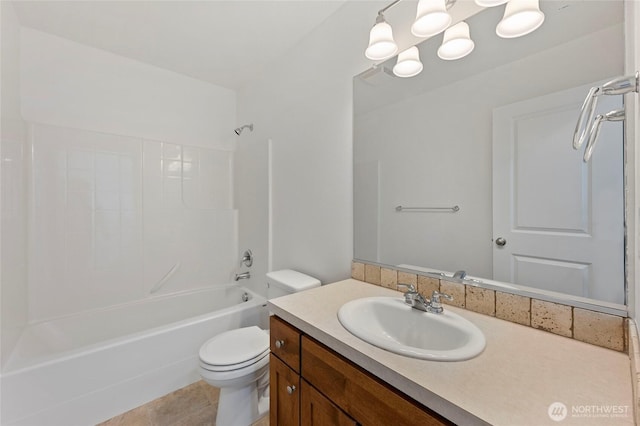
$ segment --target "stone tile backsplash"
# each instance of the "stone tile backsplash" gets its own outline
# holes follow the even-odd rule
[[[572,307],[551,302],[531,299],[531,327],[547,331],[567,337],[572,337]]]
[[[496,309],[495,308],[495,291],[493,290],[470,286],[466,286],[466,309],[483,314],[491,316],[495,316]]]
[[[505,320],[527,326],[531,326],[531,299],[523,296],[500,292],[496,292],[496,317]]]
[[[352,278],[396,290],[398,284],[413,284],[424,297],[429,298],[434,290],[453,296],[453,301],[442,300],[448,304],[518,324],[535,328],[595,345],[622,352],[627,351],[626,318],[513,294],[401,271],[390,268],[385,268],[375,265],[352,262]]]
[[[573,337],[578,340],[600,346],[608,347],[616,350],[623,351],[625,346],[624,319],[620,317],[603,313],[596,312],[574,307],[573,314]]]

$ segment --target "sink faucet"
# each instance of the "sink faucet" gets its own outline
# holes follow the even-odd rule
[[[398,284],[398,287],[404,287],[408,290],[404,293],[405,303],[415,309],[430,313],[439,314],[443,313],[444,310],[441,302],[441,298],[444,298],[449,301],[454,300],[452,296],[442,293],[436,290],[433,291],[430,300],[423,297],[412,284]]]
[[[452,278],[463,279],[465,278],[467,274],[466,271],[462,270],[458,270],[453,274]]]

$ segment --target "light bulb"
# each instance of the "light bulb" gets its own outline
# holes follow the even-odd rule
[[[497,35],[504,38],[514,38],[526,35],[534,31],[541,26],[546,16],[540,11],[539,4],[539,0],[510,0],[506,6],[503,19],[499,22],[496,28]]]
[[[473,51],[475,44],[470,38],[469,27],[466,22],[462,21],[446,30],[444,34],[443,41],[437,52],[438,56],[442,59],[447,60],[454,60],[459,59],[467,55]]]
[[[417,47],[413,46],[399,54],[398,56],[396,65],[393,67],[393,71],[396,76],[405,78],[408,77],[412,77],[420,73],[423,69],[423,65],[419,58],[419,51]]]
[[[493,7],[501,5],[505,3],[510,0],[475,0],[475,2],[478,6],[485,7]]]
[[[416,19],[411,28],[412,34],[417,37],[428,37],[439,33],[446,29],[451,23],[452,18],[447,11],[446,6],[446,0],[420,0],[417,7]]]
[[[391,27],[380,14],[377,22],[371,30],[369,44],[365,52],[365,56],[370,59],[376,61],[380,61],[388,59],[397,53],[398,48],[393,38],[393,32]]]

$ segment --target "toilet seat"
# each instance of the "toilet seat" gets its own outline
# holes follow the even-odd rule
[[[211,371],[231,371],[245,368],[257,363],[264,359],[268,361],[269,347],[269,336],[265,331],[256,326],[248,327],[231,330],[220,334],[206,341],[201,347],[199,352],[200,366],[205,369]]]
[[[220,371],[220,372],[237,370],[248,367],[252,365],[260,362],[264,358],[268,356],[271,350],[267,349],[259,356],[250,360],[245,361],[237,364],[233,364],[224,366],[218,365],[213,365],[200,360],[200,366],[205,369],[211,371]]]

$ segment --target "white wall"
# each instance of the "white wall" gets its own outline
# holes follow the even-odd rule
[[[31,29],[23,27],[21,31],[21,80],[22,116],[25,121],[143,138],[182,144],[228,149],[233,149],[236,111],[235,93],[231,90],[145,64]]]
[[[618,25],[439,88],[355,117],[356,155],[358,162],[367,164],[378,161],[381,169],[380,202],[380,258],[382,263],[423,265],[447,271],[466,270],[470,275],[493,278],[492,209],[492,116],[494,108],[620,75],[622,71],[624,51],[619,42],[623,29]],[[461,205],[459,213],[397,214],[392,207],[398,205],[424,205],[426,199],[436,206]],[[609,59],[593,63],[585,51],[596,57]],[[372,260],[362,256],[356,241],[356,257]],[[370,249],[370,242],[363,242],[366,251]]]
[[[236,177],[236,200],[240,213],[240,246],[254,249],[257,260],[254,276],[263,276],[269,266],[267,260],[269,235],[267,230],[269,222],[268,196],[267,140],[272,139],[271,238],[272,269],[291,268],[316,276],[325,283],[349,277],[352,249],[352,77],[371,65],[362,54],[368,41],[368,32],[380,4],[371,2],[346,2],[346,4],[277,62],[266,68],[262,78],[240,91],[238,99],[238,122],[254,122],[255,130],[252,134],[242,135],[238,141]],[[259,280],[253,284],[259,287],[263,284]]]
[[[0,294],[1,304],[0,308],[1,338],[0,365],[4,365],[8,355],[13,348],[27,319],[26,225],[25,182],[25,154],[24,145],[25,137],[24,124],[21,119],[20,112],[19,85],[19,59],[20,53],[18,20],[10,2],[0,2],[1,28],[1,79],[0,83],[1,99],[1,161],[0,166],[2,171],[1,184],[2,199],[1,204],[1,234]]]

